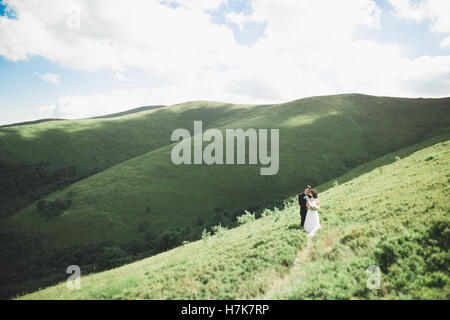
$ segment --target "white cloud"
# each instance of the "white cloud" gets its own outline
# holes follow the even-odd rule
[[[66,117],[85,117],[118,111],[143,105],[166,104],[203,99],[231,102],[252,103],[282,102],[307,96],[347,92],[400,96],[441,96],[450,94],[445,87],[449,76],[450,56],[410,59],[405,57],[400,47],[369,41],[355,40],[354,35],[358,28],[379,28],[381,11],[373,0],[342,0],[338,1],[316,0],[293,1],[289,0],[252,0],[249,15],[230,13],[225,18],[243,28],[247,21],[266,23],[265,37],[257,40],[250,46],[242,46],[236,43],[232,30],[226,25],[215,25],[208,10],[215,10],[226,1],[217,0],[213,1],[105,0],[90,1],[60,0],[4,0],[17,12],[17,20],[0,17],[0,54],[9,60],[18,61],[37,55],[65,67],[77,70],[94,71],[106,68],[111,70],[118,80],[127,80],[128,69],[136,69],[163,80],[161,87],[131,89],[100,94],[64,97],[57,100],[55,112]],[[396,6],[403,15],[415,19],[431,19],[434,30],[447,30],[445,15],[437,16],[439,6],[429,4],[425,12],[421,8],[410,12],[404,1],[398,1]],[[78,3],[80,28],[68,28],[68,19],[73,18],[70,9]],[[175,7],[166,4],[177,3]]]
[[[223,91],[212,88],[208,91],[208,86],[204,84],[200,86],[203,90],[199,91],[198,86],[173,85],[169,85],[157,88],[142,88],[115,90],[109,93],[80,96],[66,96],[58,99],[55,114],[57,117],[73,119],[78,118],[84,118],[97,116],[124,111],[136,107],[154,105],[171,105],[183,102],[197,100],[201,97],[202,100],[229,101],[240,101],[243,103],[254,103],[247,93],[243,94],[237,93],[223,95]],[[260,100],[264,103],[274,103],[274,100]]]
[[[49,118],[53,117],[53,113],[56,108],[54,105],[49,105],[51,106],[43,106],[38,108],[39,114],[39,118]]]
[[[181,7],[173,8],[163,5],[159,1],[135,0],[124,1],[118,0],[77,1],[71,0],[43,0],[38,3],[34,1],[5,0],[5,4],[12,6],[17,13],[17,20],[0,17],[0,54],[12,61],[24,60],[33,55],[38,55],[68,68],[87,71],[95,71],[105,67],[117,71],[122,71],[128,67],[134,67],[143,69],[150,73],[155,73],[170,79],[182,77],[208,65],[211,60],[203,58],[213,56],[215,52],[225,50],[234,46],[233,32],[226,27],[212,24],[209,15],[203,11],[190,8],[209,7],[201,2],[188,2],[189,8]],[[73,17],[70,9],[79,4],[80,29],[68,28],[67,21]]]
[[[44,82],[48,82],[52,83],[56,85],[60,84],[60,74],[56,74],[52,73],[41,74],[37,72],[33,73],[38,77],[42,79]]]
[[[28,118],[27,117],[27,121],[29,121],[41,119],[52,118],[54,117],[54,113],[57,107],[54,105],[49,105],[47,106],[42,106],[38,107],[34,113],[30,114]]]
[[[433,33],[445,35],[439,45],[443,49],[450,49],[450,1],[446,0],[422,0],[418,1],[406,0],[388,0],[394,9],[394,15],[401,19],[411,20],[417,22],[429,21],[429,28]],[[450,95],[448,88],[450,88],[450,67],[449,56],[437,57],[431,57],[425,56],[414,60],[410,65],[410,69],[406,70],[411,76],[410,83],[410,91],[416,94],[419,92],[426,94]]]
[[[440,33],[450,33],[450,1],[446,0],[423,0],[419,1],[403,0],[387,0],[393,7],[395,11],[395,15],[400,18],[413,20],[419,22],[426,20],[430,20],[430,27],[433,32]]]
[[[149,91],[144,89],[136,89],[134,90],[118,90],[108,94],[97,94],[86,96],[68,96],[59,98],[57,105],[58,106],[57,113],[59,117],[66,118],[82,118],[101,115],[123,111],[131,108],[135,106],[144,106],[151,97]]]
[[[130,78],[123,73],[121,72],[116,72],[114,76],[117,80],[122,81],[131,81],[134,79]]]
[[[231,12],[226,15],[226,20],[229,22],[237,24],[240,30],[242,31],[244,28],[244,24],[252,20],[251,17],[242,13]]]
[[[56,116],[57,111],[57,106],[55,105],[48,105],[44,106],[40,106],[35,109],[34,112],[30,112],[24,119],[9,121],[5,122],[1,122],[1,124],[13,123],[18,122],[27,121],[31,121],[43,119],[55,118]]]
[[[443,39],[440,43],[440,47],[444,49],[450,49],[450,36],[447,36],[447,37]]]

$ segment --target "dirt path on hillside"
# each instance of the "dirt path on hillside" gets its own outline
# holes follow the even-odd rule
[[[269,300],[274,299],[274,295],[283,287],[288,284],[291,279],[295,276],[297,278],[301,276],[303,272],[302,267],[303,263],[310,259],[310,254],[312,246],[312,239],[308,238],[306,246],[303,248],[298,249],[297,256],[294,261],[294,265],[288,273],[282,277],[274,280],[272,283],[270,288],[264,295],[256,297],[255,299],[260,300]]]

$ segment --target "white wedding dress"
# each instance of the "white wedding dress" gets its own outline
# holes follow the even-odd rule
[[[308,200],[308,204],[310,208],[307,212],[305,221],[304,226],[305,231],[307,232],[307,236],[311,238],[315,236],[316,232],[321,228],[319,217],[317,210],[320,208],[318,199],[317,198],[313,198]]]

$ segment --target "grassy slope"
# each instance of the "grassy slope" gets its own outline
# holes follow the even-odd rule
[[[323,193],[322,219],[324,227],[319,236],[312,243],[310,251],[301,266],[301,272],[295,272],[288,275],[284,286],[273,293],[270,298],[283,299],[300,299],[304,297],[325,299],[359,298],[450,299],[450,273],[448,267],[450,260],[450,208],[448,200],[450,196],[450,140],[425,149],[387,166],[380,167],[357,179],[348,182]],[[370,273],[365,270],[370,265],[378,266],[381,271],[381,288],[377,290],[369,290],[365,285]]]
[[[235,105],[212,102],[200,102],[193,103],[185,103],[169,107],[162,107],[156,108],[150,107],[137,109],[139,110],[150,109],[139,112],[132,111],[97,118],[78,120],[64,120],[44,122],[34,124],[0,127],[0,163],[13,166],[23,165],[36,166],[46,171],[51,172],[72,167],[76,169],[76,174],[70,180],[75,181],[137,156],[170,144],[170,134],[174,128],[191,128],[194,120],[201,120],[207,125],[219,119],[225,119],[229,116],[238,113],[244,114],[257,106],[241,105]],[[5,186],[0,180],[0,190],[5,192],[12,188],[18,189],[17,195],[26,196],[27,192],[20,192],[24,185],[35,183],[41,178],[30,169],[29,174],[23,175],[22,180]],[[5,178],[4,173],[0,171],[0,178]],[[2,203],[0,207],[0,218],[2,215]],[[38,186],[42,190],[42,186]]]
[[[171,144],[124,162],[49,196],[50,200],[72,197],[72,205],[62,216],[49,220],[35,214],[35,204],[12,217],[12,222],[30,232],[40,232],[59,245],[95,242],[114,239],[119,241],[144,236],[136,233],[137,225],[144,220],[149,221],[149,229],[159,233],[177,227],[196,227],[196,219],[200,216],[210,220],[216,208],[231,212],[269,200],[282,199],[297,192],[299,188],[307,183],[317,185],[338,176],[362,163],[420,141],[449,131],[450,99],[406,99],[374,97],[362,95],[340,95],[303,99],[280,105],[266,106],[262,108],[245,108],[245,115],[240,111],[216,121],[210,121],[209,126],[219,128],[280,128],[280,172],[275,176],[259,176],[259,166],[242,165],[238,166],[217,165],[175,166],[170,161]],[[192,122],[212,110],[198,107],[198,113],[185,113],[184,109],[198,106],[196,102],[163,111],[175,115],[192,115],[187,119],[183,118],[184,123],[191,121],[186,127],[192,131]],[[161,134],[161,139],[170,139],[167,128]],[[152,117],[156,117],[158,111],[153,111]],[[146,207],[151,207],[151,212],[146,212]]]
[[[391,164],[380,167],[320,194],[322,206],[320,215],[323,228],[311,242],[306,253],[306,237],[299,229],[298,207],[295,202],[283,211],[266,211],[265,217],[207,239],[195,242],[138,262],[102,273],[83,277],[81,290],[68,290],[65,283],[24,296],[21,299],[127,299],[146,298],[150,299],[227,298],[330,299],[365,298],[373,299],[382,298],[429,298],[450,299],[450,275],[448,270],[450,234],[449,199],[450,165],[450,140],[424,149]],[[369,290],[366,286],[367,275],[366,268],[372,264],[381,267],[381,290]],[[349,174],[355,176],[366,171],[366,167],[359,167]],[[393,156],[398,156],[407,151],[403,150]]]
[[[78,234],[77,227],[95,226],[95,219],[78,220],[79,224],[74,230],[67,224],[59,230],[60,226],[54,224],[55,219],[40,221],[40,228],[21,228],[21,224],[10,224],[8,215],[15,213],[17,209],[28,205],[51,191],[64,188],[59,183],[49,187],[41,183],[43,174],[46,170],[53,171],[75,166],[77,175],[76,180],[136,156],[169,144],[172,130],[179,127],[192,129],[194,120],[202,120],[205,125],[211,124],[218,119],[225,119],[238,113],[245,117],[252,109],[265,106],[247,105],[234,105],[215,102],[197,101],[109,118],[76,120],[70,121],[66,120],[46,122],[32,125],[15,126],[0,128],[0,269],[5,276],[0,276],[0,297],[7,297],[18,291],[29,290],[44,283],[56,283],[58,277],[55,271],[60,269],[57,259],[74,252],[73,248],[62,253],[54,249],[66,244],[62,239],[78,239],[78,243],[85,251],[92,247],[89,240]],[[117,217],[111,216],[98,222],[106,228],[99,231],[104,232],[110,221],[118,221]],[[123,234],[109,234],[109,238],[120,241],[124,239]],[[52,237],[46,241],[53,229],[63,238]],[[96,244],[95,250],[100,251],[104,242]],[[36,192],[28,193],[31,184],[36,188]],[[16,166],[14,170],[8,165],[2,167],[2,162]],[[101,267],[90,262],[92,269]],[[19,194],[18,198],[11,198],[10,194]],[[83,252],[85,258],[92,254]],[[43,254],[47,255],[47,260],[43,259]],[[40,163],[47,163],[47,165],[36,165]],[[21,165],[31,165],[25,168]],[[35,171],[35,166],[41,169]]]
[[[50,170],[70,166],[75,166],[79,174],[85,174],[97,169],[104,169],[131,158],[170,144],[170,134],[174,128],[191,128],[193,120],[202,120],[208,124],[238,112],[244,112],[255,106],[235,105],[212,102],[198,102],[181,104],[169,107],[163,107],[116,117],[108,117],[78,120],[63,120],[46,122],[30,125],[19,125],[0,128],[0,160],[8,163],[33,165],[42,162],[48,162]]]
[[[343,183],[349,181],[375,169],[395,162],[400,159],[407,157],[416,152],[439,143],[450,139],[450,133],[440,135],[427,139],[418,143],[399,150],[363,164],[352,170],[335,179],[329,181],[317,187],[317,190],[321,192],[329,189],[332,187]]]

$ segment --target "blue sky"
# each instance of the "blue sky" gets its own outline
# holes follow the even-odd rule
[[[264,2],[215,0],[190,6],[180,1],[170,1],[141,9],[160,15],[167,14],[168,25],[132,40],[137,29],[128,28],[129,22],[124,18],[124,34],[111,32],[105,21],[105,29],[88,27],[93,23],[82,16],[80,32],[76,34],[71,30],[62,33],[56,24],[60,16],[46,16],[45,6],[52,3],[43,0],[41,9],[32,4],[15,7],[16,1],[4,1],[0,2],[1,35],[10,35],[0,42],[0,125],[50,116],[72,118],[90,116],[119,111],[142,105],[168,104],[196,99],[224,100],[231,102],[281,102],[310,95],[355,92],[404,96],[450,96],[450,92],[444,89],[449,80],[449,48],[439,45],[450,33],[441,30],[437,33],[431,25],[436,21],[445,21],[438,11],[424,13],[422,19],[411,19],[407,10],[382,0],[373,1],[377,9],[366,16],[364,10],[355,11],[364,19],[377,19],[375,11],[379,11],[379,26],[360,24],[356,18],[350,35],[341,38],[334,48],[339,50],[338,61],[351,64],[353,48],[363,55],[373,43],[375,57],[383,57],[383,65],[402,65],[403,69],[395,70],[389,78],[392,84],[384,87],[381,75],[369,76],[376,72],[368,60],[360,62],[363,70],[367,63],[368,72],[360,73],[328,64],[325,59],[334,59],[334,55],[312,36],[311,44],[304,39],[317,32],[319,41],[329,27],[331,39],[324,39],[325,44],[333,42],[333,30],[341,28],[345,32],[353,15],[333,23],[327,18],[312,20],[311,25],[301,24],[301,20],[326,9],[318,7],[308,15],[302,8],[292,7],[292,11],[298,10],[299,23],[294,19],[283,21],[283,11]],[[85,44],[106,49],[104,62],[97,50],[80,50],[80,55],[66,58]],[[242,30],[229,14],[233,12],[243,18]],[[45,81],[44,75],[59,75],[59,83]],[[88,4],[93,19],[101,7]],[[6,5],[18,11],[17,17],[6,11]],[[26,28],[37,34],[32,37],[25,33]],[[139,7],[135,11],[135,20],[139,22]],[[350,3],[343,13],[354,9]],[[402,71],[411,69],[411,74],[402,75]],[[154,30],[158,24],[143,27]],[[348,54],[340,50],[348,45]],[[298,78],[298,87],[290,84]],[[78,47],[73,46],[73,41],[80,41]],[[35,39],[44,39],[42,43],[35,43]],[[314,63],[314,55],[322,58]],[[165,49],[155,49],[156,43]],[[72,36],[72,43],[64,40]],[[25,20],[25,13],[32,17]],[[118,8],[125,16],[127,12]],[[138,0],[132,4],[141,5]]]

